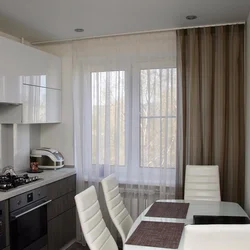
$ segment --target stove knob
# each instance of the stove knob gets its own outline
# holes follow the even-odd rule
[[[17,205],[19,205],[20,207],[21,203],[21,201],[20,199],[17,203]]]

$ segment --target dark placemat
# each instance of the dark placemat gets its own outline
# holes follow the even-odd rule
[[[142,221],[131,236],[126,243],[127,244],[145,246],[164,248],[167,248],[176,249],[179,247],[179,243],[181,239],[182,233],[184,227],[184,223],[178,223],[158,222],[154,222]]]
[[[154,217],[171,218],[184,219],[186,218],[189,206],[189,203],[180,203],[162,202],[155,202],[151,207],[145,216],[150,217]]]

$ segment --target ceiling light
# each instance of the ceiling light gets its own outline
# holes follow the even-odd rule
[[[185,18],[188,20],[193,20],[197,19],[197,16],[193,15],[189,15]]]
[[[83,32],[85,30],[81,28],[77,28],[73,31],[78,32]]]

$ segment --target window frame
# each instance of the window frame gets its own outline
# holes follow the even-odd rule
[[[165,116],[161,115],[155,116],[141,116],[141,110],[140,113],[140,136],[140,142],[141,144],[141,123],[142,119],[175,119],[177,123],[177,112],[176,115],[169,115]],[[176,67],[164,67],[164,65],[165,64],[161,64],[161,66],[163,65],[163,67],[158,67],[157,68],[157,64],[155,64],[156,67],[154,68],[146,68],[140,69],[140,73],[139,71],[140,74],[142,70],[151,70],[158,69],[162,70],[167,69],[165,70],[172,69],[176,69]],[[141,166],[141,164],[140,163],[140,168],[160,168],[160,165],[159,167]],[[140,111],[141,109],[141,92],[139,98]],[[139,84],[140,86],[138,87],[141,87],[141,82]],[[140,149],[141,149],[141,145],[140,144]],[[173,168],[175,167],[171,167],[169,168]],[[140,154],[141,156],[141,153]]]
[[[156,185],[159,184],[159,181],[153,181],[156,180],[160,180],[161,172],[162,168],[155,168],[147,166],[140,166],[141,159],[140,158],[141,155],[140,150],[141,145],[140,134],[140,118],[141,120],[140,111],[140,76],[141,70],[159,69],[176,68],[176,64],[169,62],[166,57],[165,59],[159,60],[152,62],[143,62],[137,63],[132,65],[132,78],[133,90],[135,90],[138,97],[138,102],[134,105],[136,105],[136,113],[133,117],[137,123],[133,125],[133,129],[135,135],[137,133],[136,141],[137,149],[134,151],[137,152],[137,157],[135,156],[137,164],[135,164],[137,167],[133,175],[137,177],[133,179],[135,183],[139,180],[142,169],[144,173],[144,179],[146,175],[145,183],[152,185]],[[169,186],[175,186],[175,168],[169,168],[167,171],[174,177],[174,181],[172,184],[171,182],[165,183]],[[135,100],[135,98],[132,99]],[[177,114],[176,117],[177,120]]]
[[[141,167],[140,164],[140,118],[140,76],[141,70],[150,69],[159,69],[176,68],[176,65],[167,58],[163,58],[150,62],[138,62],[130,64],[118,63],[116,64],[112,63],[104,65],[97,64],[89,65],[84,72],[88,73],[87,82],[90,86],[92,97],[91,76],[92,72],[125,71],[125,110],[126,114],[125,125],[125,165],[114,166],[118,172],[120,183],[129,184],[139,183],[142,172],[143,170],[144,180],[144,184],[151,185],[159,185],[159,182],[162,168],[156,168],[145,166]],[[168,170],[173,178],[165,184],[171,187],[175,186],[175,168],[169,168]],[[132,152],[126,152],[128,138],[131,138],[131,144],[134,145]],[[92,168],[98,167],[103,169],[103,177],[106,176],[104,164],[92,164]],[[129,166],[127,161],[129,153],[131,153],[132,163],[133,167]],[[132,118],[132,125],[128,124]],[[91,143],[91,154],[92,152],[92,141]],[[92,126],[92,117],[91,119],[91,128]],[[130,109],[130,113],[126,111]],[[103,179],[101,175],[100,180]]]

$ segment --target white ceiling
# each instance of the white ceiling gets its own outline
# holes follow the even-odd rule
[[[24,38],[32,42],[54,40],[71,39],[81,37],[88,37],[108,35],[128,33],[166,29],[190,26],[218,24],[224,23],[246,21],[250,8],[250,0],[0,0],[0,30],[7,33]],[[184,18],[188,15],[197,15],[199,19],[192,21],[188,21]],[[84,33],[78,33],[74,32],[74,28],[85,28]]]

